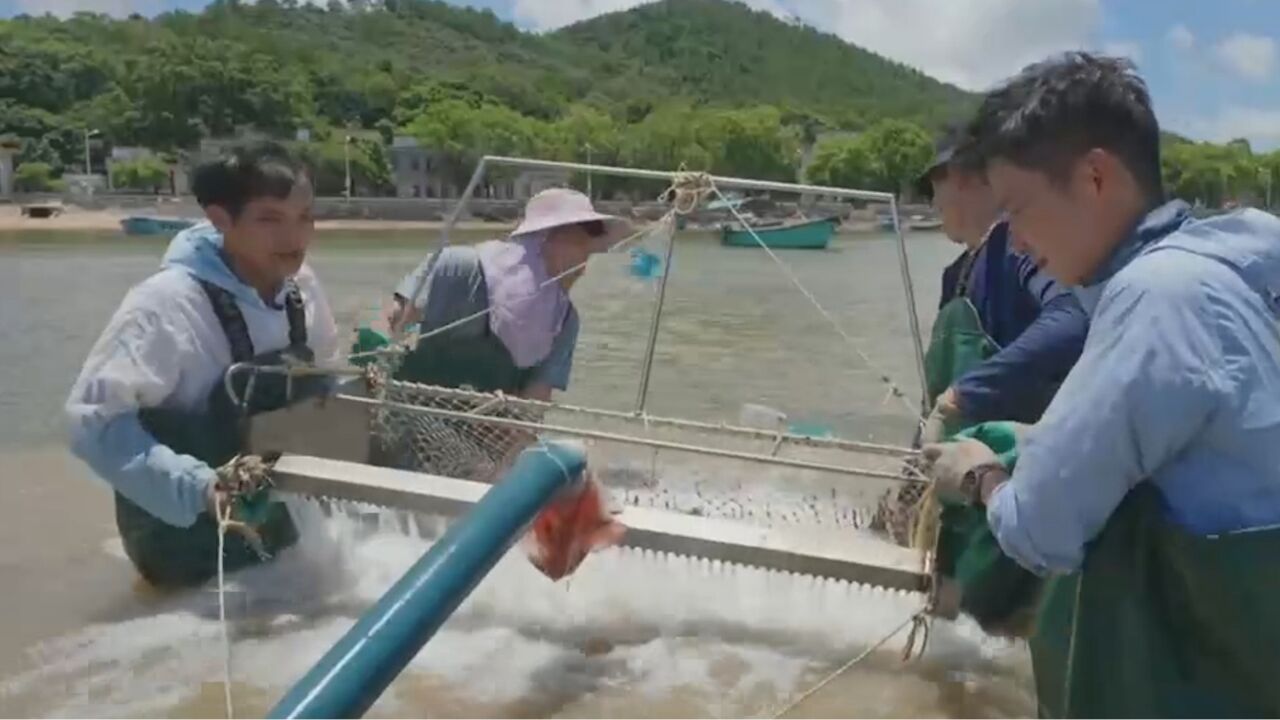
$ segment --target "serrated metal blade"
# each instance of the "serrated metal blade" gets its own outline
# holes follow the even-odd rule
[[[922,553],[845,530],[802,526],[767,527],[649,508],[625,507],[618,519],[628,528],[622,545],[676,555],[706,558],[736,564],[910,591],[925,591],[929,584]],[[277,491],[315,498],[327,498],[448,516],[459,516],[477,502],[492,486],[482,483],[302,455],[284,455],[274,466],[273,481]]]

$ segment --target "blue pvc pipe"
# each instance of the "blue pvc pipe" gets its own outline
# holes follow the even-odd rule
[[[580,451],[560,444],[551,443],[524,451],[504,479],[487,492],[468,514],[452,525],[421,559],[375,603],[266,716],[270,718],[349,718],[362,716],[526,529],[540,510],[562,489],[581,478],[587,460]]]

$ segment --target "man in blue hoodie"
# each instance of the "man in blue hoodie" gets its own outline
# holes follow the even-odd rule
[[[1016,235],[1024,238],[1041,269],[1074,288],[1092,319],[1083,353],[1045,413],[1012,455],[999,456],[976,438],[924,447],[938,494],[983,509],[1000,549],[1030,571],[1050,578],[1031,646],[1042,717],[1256,717],[1280,715],[1280,615],[1276,602],[1280,590],[1280,385],[1280,218],[1246,209],[1196,221],[1185,202],[1166,200],[1162,187],[1159,129],[1145,84],[1126,60],[1074,53],[1029,67],[985,98],[974,121],[989,179]]]
[[[127,554],[145,579],[158,586],[188,586],[204,582],[217,570],[217,510],[232,509],[242,532],[227,535],[226,568],[242,567],[294,542],[297,534],[282,503],[243,505],[217,469],[242,452],[245,414],[276,409],[291,399],[327,389],[326,383],[295,385],[289,399],[278,375],[260,374],[245,406],[233,405],[224,388],[224,376],[234,363],[280,364],[286,359],[332,366],[341,360],[335,324],[320,284],[303,261],[314,233],[312,187],[305,168],[280,145],[265,144],[242,148],[197,170],[192,190],[209,219],[175,237],[159,271],[130,290],[91,350],[66,403],[73,452],[115,491],[117,523]],[[237,375],[243,396],[246,375]]]
[[[976,161],[973,144],[961,129],[953,129],[940,140],[937,157],[924,174],[947,236],[965,249],[944,272],[938,313],[926,359],[928,387],[934,410],[923,427],[922,442],[936,442],[966,426],[991,420],[1036,421],[1079,356],[1087,330],[1087,315],[1069,289],[1040,270],[1029,256],[1018,252],[991,188]]]

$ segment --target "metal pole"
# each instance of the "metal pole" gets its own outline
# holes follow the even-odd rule
[[[800,194],[809,193],[844,198],[859,199],[880,202],[891,202],[895,200],[893,193],[790,183],[746,179],[722,176],[711,176],[717,186]],[[562,169],[581,172],[593,171],[608,175],[659,180],[671,180],[680,173],[668,171],[659,171],[577,163],[516,158],[504,156],[487,156],[483,159],[491,164],[546,169]]]
[[[587,170],[587,194],[588,198],[593,198],[592,185],[592,170]],[[587,162],[589,166],[591,163],[591,147],[589,143],[586,144]]]
[[[350,156],[350,144],[352,139],[350,135],[346,135],[344,143],[344,162],[345,168],[344,191],[344,195],[349,202],[351,198],[351,179]]]
[[[440,237],[435,249],[437,253],[449,244],[449,237],[452,230],[466,205],[473,195],[484,173],[486,165],[486,159],[482,158],[473,173],[468,184],[454,209],[447,218]],[[405,303],[405,308],[415,308],[417,299],[425,286],[427,278],[427,273],[423,273],[417,280],[412,296]],[[400,329],[393,328],[393,335],[397,340],[400,336]]]
[[[923,343],[915,300],[913,285],[909,268],[908,256],[901,224],[898,205],[896,197],[891,197],[890,206],[894,221],[894,230],[896,238],[903,284],[905,293],[909,323],[921,392],[921,400],[922,416],[928,413],[931,400],[928,396],[927,384],[925,371]]]
[[[451,232],[459,219],[465,207],[473,196],[485,172],[489,157],[484,157],[478,163],[463,193],[454,209],[447,218],[443,227],[437,249],[440,249],[448,245]]]
[[[524,451],[504,480],[490,489],[462,520],[454,524],[408,572],[387,591],[287,694],[267,715],[272,718],[349,718],[362,716],[510,548],[548,502],[581,477],[587,463],[584,453],[565,445],[552,444]]]
[[[91,162],[89,142],[90,136],[90,130],[87,128],[84,129],[84,149],[85,171],[85,175],[88,176],[91,174]]]
[[[663,273],[659,281],[658,293],[651,321],[651,325],[644,357],[636,404],[636,414],[643,413],[645,409],[658,332],[664,304],[667,281],[671,271],[671,261],[673,256],[675,244],[674,225],[675,221],[673,217],[665,220],[673,225],[665,254]]]

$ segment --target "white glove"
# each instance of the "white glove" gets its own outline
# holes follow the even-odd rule
[[[924,461],[923,471],[934,483],[935,491],[940,498],[960,502],[970,503],[975,501],[978,489],[970,482],[966,482],[966,477],[970,472],[982,466],[1000,464],[997,455],[983,443],[975,439],[968,438],[950,442],[929,444],[922,449],[921,456]]]

